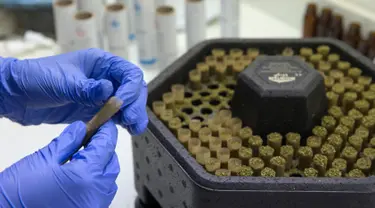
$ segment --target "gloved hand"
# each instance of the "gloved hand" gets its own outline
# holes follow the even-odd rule
[[[86,133],[86,128],[83,122],[77,121],[66,128],[59,137],[53,140],[50,144],[38,151],[24,158],[0,173],[0,207],[5,208],[11,207],[44,208],[71,208],[75,207],[80,208],[108,208],[112,201],[117,191],[116,179],[120,171],[118,159],[115,150],[117,139],[117,129],[114,123],[110,121],[103,125],[93,137],[86,148],[74,154],[72,160],[68,163],[61,165],[60,164],[79,147]]]
[[[43,123],[55,124],[60,123],[71,123],[78,120],[88,121],[113,94],[124,101],[122,110],[114,118],[115,123],[119,124],[128,129],[131,134],[141,134],[148,125],[148,118],[146,110],[147,92],[147,86],[143,78],[143,73],[138,67],[123,59],[98,49],[88,49],[60,55],[37,59],[19,60],[10,58],[0,59],[0,116],[4,116],[23,125],[37,125]]]

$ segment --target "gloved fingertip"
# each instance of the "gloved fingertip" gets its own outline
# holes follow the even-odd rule
[[[112,84],[109,80],[102,79],[102,80],[95,81],[91,86],[89,94],[89,98],[95,106],[96,105],[101,105],[105,103],[105,101],[107,101],[112,94],[114,90],[114,88]]]
[[[145,132],[146,129],[148,125],[148,120],[149,119],[145,120],[139,123],[130,125],[126,127],[131,135],[137,136]]]

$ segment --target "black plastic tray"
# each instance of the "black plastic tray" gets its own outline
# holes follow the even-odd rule
[[[375,176],[357,179],[345,178],[313,178],[283,177],[270,178],[256,177],[217,177],[205,171],[188,152],[172,133],[155,115],[152,110],[148,107],[149,123],[147,131],[143,135],[133,137],[132,140],[135,171],[136,188],[140,199],[147,207],[180,208],[206,208],[211,207],[216,208],[269,207],[288,208],[292,207],[319,208],[345,207],[350,208],[375,208]],[[148,85],[149,90],[148,105],[149,107],[154,100],[161,100],[162,93],[169,91],[171,85],[177,83],[186,83],[189,71],[210,52],[211,48],[244,48],[255,47],[270,55],[279,53],[286,47],[297,49],[301,47],[310,47],[315,48],[319,45],[324,44],[331,46],[331,52],[340,54],[342,59],[349,61],[354,66],[362,69],[364,74],[375,77],[375,66],[372,62],[355,50],[341,41],[323,38],[314,39],[216,39],[203,42],[191,49],[165,70]]]

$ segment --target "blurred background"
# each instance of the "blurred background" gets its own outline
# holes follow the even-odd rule
[[[373,61],[375,57],[375,5],[372,0],[211,0],[194,1],[190,0],[120,0],[116,1],[92,0],[0,0],[0,57],[14,57],[22,59],[48,56],[91,47],[101,48],[120,56],[138,65],[143,71],[147,83],[151,80],[188,50],[201,41],[216,38],[290,38],[331,37],[345,42]],[[0,171],[27,155],[49,143],[66,126],[62,125],[44,125],[33,127],[23,127],[1,118],[0,123],[0,131],[7,132],[0,140],[0,151],[7,157],[0,157]],[[119,191],[111,207],[132,208],[135,197],[133,169],[130,141],[130,135],[124,130],[120,128],[117,149],[122,170],[118,179]]]

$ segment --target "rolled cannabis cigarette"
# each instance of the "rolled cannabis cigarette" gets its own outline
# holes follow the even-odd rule
[[[336,128],[334,132],[334,133],[339,135],[341,136],[343,140],[347,140],[350,130],[349,128],[341,124],[339,124]]]
[[[375,108],[373,108],[368,111],[368,115],[375,115]]]
[[[238,154],[239,149],[242,147],[242,140],[240,138],[236,137],[234,137],[230,138],[227,142],[228,149],[230,149],[231,153],[231,157],[239,157]]]
[[[349,69],[348,72],[348,76],[350,77],[355,81],[357,81],[360,76],[362,75],[362,72],[359,68],[353,67]]]
[[[222,143],[223,147],[227,147],[228,146],[228,142],[232,137],[232,131],[228,128],[223,128],[219,129],[219,137],[222,141]]]
[[[364,89],[368,89],[368,88],[372,82],[372,77],[368,76],[361,75],[363,76],[359,76],[357,80],[357,83],[362,85],[366,88]]]
[[[156,8],[156,21],[157,41],[159,58],[158,59],[160,67],[164,68],[170,64],[175,60],[178,53],[177,38],[176,21],[177,15],[174,7],[167,5],[161,5]]]
[[[247,51],[247,55],[248,55],[254,60],[258,55],[259,57],[260,52],[259,49],[255,48],[248,48]]]
[[[347,112],[354,107],[354,102],[358,99],[357,94],[358,93],[352,92],[346,92],[343,96],[342,103],[343,107],[343,111],[346,112]]]
[[[219,130],[221,127],[221,122],[219,118],[217,117],[215,117],[208,120],[208,127],[211,129],[213,137],[214,136],[219,136]]]
[[[318,65],[318,70],[322,72],[326,75],[328,75],[330,70],[331,70],[331,64],[325,61],[320,61]]]
[[[249,140],[253,133],[252,129],[249,127],[245,127],[241,129],[238,134],[239,136],[243,141],[243,145],[247,146],[249,146],[245,144],[249,142],[246,142]]]
[[[220,48],[216,48],[212,49],[212,52],[211,52],[213,56],[218,60],[216,61],[222,61],[225,55],[226,55],[226,51],[224,49]]]
[[[259,156],[259,149],[263,144],[263,140],[260,136],[254,135],[255,136],[251,136],[248,141],[249,147],[252,149],[254,157],[255,156]]]
[[[346,90],[350,90],[352,87],[354,83],[354,80],[352,78],[348,77],[342,77],[339,82],[344,86]]]
[[[268,145],[274,149],[275,151],[274,155],[279,155],[280,153],[280,148],[282,144],[282,138],[283,138],[281,134],[276,132],[272,133],[271,133],[267,135],[267,145]]]
[[[195,156],[200,148],[201,146],[201,141],[197,138],[190,138],[188,142],[188,149],[191,154]]]
[[[306,58],[306,59],[310,59],[308,58],[313,55],[313,50],[311,48],[303,47],[300,49],[300,55]]]
[[[283,157],[279,156],[277,156],[270,159],[270,167],[275,170],[277,178],[278,177],[283,177],[285,175],[285,171],[286,161]]]
[[[276,177],[276,172],[272,169],[268,167],[265,167],[261,172],[260,176],[263,177]]]
[[[364,127],[369,130],[369,131],[370,136],[373,132],[374,127],[375,129],[375,117],[373,116],[365,116],[362,118],[361,125]]]
[[[284,49],[283,48],[282,55],[285,56],[293,56],[294,54],[294,50],[292,48],[288,47]]]
[[[346,61],[341,61],[337,62],[337,69],[344,73],[345,74],[347,74],[349,69],[351,66],[350,62]]]
[[[219,111],[219,116],[222,123],[224,124],[228,121],[226,120],[230,120],[232,117],[232,113],[231,111],[226,109],[223,109]]]
[[[217,62],[216,58],[212,55],[208,56],[205,57],[205,62],[209,67],[210,70],[209,71],[210,75],[214,75],[215,73],[215,69],[218,62]]]
[[[174,96],[172,92],[167,92],[162,95],[162,99],[165,104],[167,109],[174,109]]]
[[[252,167],[246,166],[241,166],[239,171],[238,174],[240,176],[251,176],[255,173],[254,172],[251,168]]]
[[[207,127],[204,127],[200,129],[198,133],[198,137],[202,142],[202,146],[206,146],[207,147],[209,146],[209,142],[212,135],[212,133],[211,129]]]
[[[74,24],[74,20],[73,18],[77,11],[77,6],[75,1],[73,0],[56,0],[58,1],[54,1],[52,5],[55,24],[56,37],[57,41],[56,41],[60,48],[62,53],[65,53],[70,52],[74,50],[74,45],[73,47],[72,43],[74,40],[74,31],[72,27],[70,26]]]
[[[221,164],[220,160],[216,158],[211,157],[205,160],[205,167],[206,171],[208,171],[210,173],[214,173],[221,168]]]
[[[173,117],[174,116],[173,111],[172,109],[167,109],[163,111],[162,111],[160,115],[160,119],[166,124],[170,123],[169,122],[169,119],[170,121]]]
[[[334,78],[335,81],[338,82],[345,76],[344,72],[338,70],[332,69],[334,70],[330,70],[329,75],[330,77]],[[342,85],[341,82],[340,84]]]
[[[202,76],[200,72],[198,72],[200,71],[196,69],[189,72],[190,87],[194,90],[200,90],[202,86],[201,82],[202,80]]]
[[[375,146],[375,137],[371,138],[369,143],[368,146],[372,148],[374,148]]]
[[[321,126],[327,129],[328,132],[331,133],[333,132],[336,126],[336,119],[332,116],[323,116],[321,122]]]
[[[269,165],[269,162],[271,158],[275,155],[275,151],[272,147],[268,146],[261,146],[259,149],[259,155],[261,159],[262,157],[262,159],[266,165]]]
[[[335,79],[334,78],[329,76],[325,76],[324,79],[324,81],[326,88],[331,89],[333,88],[331,87],[333,87],[335,83]]]
[[[301,138],[300,134],[291,132],[286,134],[286,144],[292,146],[294,150],[294,157],[298,156],[297,155],[298,149],[300,148],[300,144]]]
[[[368,141],[368,140],[370,133],[368,129],[362,126],[358,127],[355,131],[355,135],[356,135],[362,138],[363,142],[363,145],[367,145]]]
[[[238,135],[240,130],[241,130],[243,123],[241,119],[236,117],[231,119],[226,122],[231,129],[232,130],[232,134],[236,136]]]
[[[332,53],[328,55],[327,60],[331,65],[334,69],[335,68],[337,67],[337,63],[340,59],[340,55],[333,53]]]
[[[218,176],[223,177],[227,176],[231,176],[231,171],[230,171],[226,169],[219,169],[215,171],[215,175]]]
[[[346,174],[347,170],[347,161],[345,159],[341,158],[337,158],[333,160],[332,164],[332,168],[333,168],[337,169],[341,171],[342,175]]]
[[[316,154],[320,152],[320,150],[322,143],[322,138],[315,136],[311,136],[307,138],[307,142],[306,142],[308,147],[310,147],[313,151],[314,154]]]
[[[297,154],[298,162],[298,166],[300,170],[304,170],[306,168],[310,167],[312,162],[313,156],[313,149],[312,151],[311,147],[303,146],[299,148]]]
[[[309,59],[310,61],[314,66],[314,68],[317,68],[319,63],[322,59],[323,58],[322,54],[314,54],[312,55],[311,55]]]
[[[371,91],[375,92],[375,84],[371,84],[369,87],[369,91]]]
[[[326,156],[328,160],[328,167],[330,167],[335,157],[336,151],[335,147],[327,143],[325,145],[324,143],[320,150],[320,152],[321,154]]]
[[[359,178],[366,177],[366,176],[361,170],[357,169],[354,169],[350,171],[346,176],[350,178]]]
[[[330,107],[337,106],[339,103],[339,98],[340,96],[336,93],[332,91],[328,91],[326,94],[326,95],[328,102],[328,106]]]
[[[338,169],[334,168],[330,168],[325,174],[325,177],[332,177],[330,178],[340,177],[342,176],[342,172]]]
[[[226,78],[227,70],[227,65],[224,63],[217,63],[215,66],[215,72],[216,78],[218,81],[222,81]]]
[[[227,75],[232,75],[233,70],[233,66],[236,61],[235,60],[232,56],[226,55],[225,57],[224,55],[224,60],[223,62],[227,67],[226,71]]]
[[[201,128],[202,124],[200,120],[196,119],[192,119],[191,121],[190,119],[189,126],[190,131],[191,130],[193,138],[194,137],[198,137],[199,135],[199,131]]]
[[[246,66],[244,67],[246,67],[252,63],[253,59],[250,55],[245,55],[243,56],[242,56],[240,61]]]
[[[117,2],[116,3],[112,3],[106,6],[105,19],[104,24],[105,34],[107,35],[108,45],[108,51],[115,55],[119,56],[125,59],[128,59],[128,48],[129,42],[128,38],[123,39],[122,41],[117,41],[124,37],[129,37],[129,24],[128,26],[129,20],[128,21],[129,14],[129,10],[123,3]]]
[[[217,158],[221,161],[222,167],[225,167],[229,164],[227,164],[230,158],[230,150],[227,148],[220,148],[217,152]]]
[[[321,138],[322,142],[325,141],[328,135],[328,133],[327,129],[321,126],[315,126],[312,131],[312,133],[316,136]]]
[[[208,160],[211,156],[211,151],[206,147],[200,146],[202,147],[199,147],[196,153],[196,159],[199,164],[204,165],[205,165],[207,159]]]
[[[202,41],[206,38],[206,21],[204,21],[206,18],[205,5],[205,1],[201,0],[187,0],[185,6],[186,25],[187,37],[187,47],[190,48]]]
[[[229,50],[229,55],[233,57],[235,60],[239,60],[240,57],[244,55],[244,51],[242,49],[238,48],[233,48]]]
[[[252,169],[254,171],[254,175],[257,176],[259,176],[261,172],[265,166],[265,164],[263,160],[261,158],[257,157],[252,157],[254,158],[249,159],[249,165]]]
[[[160,101],[154,101],[152,104],[153,112],[154,112],[156,116],[160,116],[161,112],[163,112],[166,108],[166,106],[164,102]]]
[[[319,171],[311,167],[307,168],[305,168],[303,174],[305,177],[318,177],[319,172],[317,172]]]
[[[199,63],[198,63],[196,67],[199,72],[200,72],[201,76],[201,80],[203,83],[207,83],[208,82],[210,78],[210,74],[209,67],[206,63],[201,62]]]
[[[327,57],[328,56],[330,51],[330,47],[327,45],[322,45],[317,47],[317,52],[323,56],[323,57]]]
[[[236,158],[230,158],[228,161],[228,168],[232,173],[232,175],[238,175],[239,172],[242,165],[242,161],[240,159]]]
[[[340,84],[341,83],[337,83],[332,86],[332,91],[337,94],[339,95],[339,100],[341,100],[345,92],[345,88],[344,85]]]
[[[217,151],[221,148],[222,148],[222,142],[220,138],[216,137],[211,137],[209,141],[209,149],[211,150],[211,154],[212,156],[216,156]]]
[[[184,85],[180,84],[176,84],[172,85],[171,89],[174,99],[175,102],[179,104],[183,104],[184,103],[185,93],[185,89]]]
[[[183,128],[182,128],[178,129],[178,131],[177,136],[179,141],[187,147],[188,142],[191,137],[191,130],[189,129]]]
[[[328,109],[328,111],[329,115],[333,116],[336,120],[339,120],[343,115],[344,117],[344,114],[341,108],[337,106],[334,106]]]
[[[290,170],[292,168],[293,162],[294,151],[293,146],[289,145],[285,145],[280,148],[280,156],[282,156],[286,161],[285,168],[286,170]]]
[[[328,159],[325,155],[319,154],[315,154],[313,158],[313,169],[314,167],[317,171],[318,169],[318,175],[320,176],[324,176],[326,172],[328,163]]]
[[[242,164],[248,164],[249,160],[252,156],[252,149],[250,148],[244,147],[240,147],[238,151],[238,157],[242,160]]]
[[[241,62],[235,62],[233,66],[233,76],[236,77],[237,77],[239,73],[240,73],[244,70],[246,66]]]
[[[363,151],[363,157],[366,157],[373,161],[375,160],[375,148],[373,148],[367,147],[369,148],[365,148]]]
[[[360,124],[363,117],[363,114],[359,111],[356,109],[352,109],[348,111],[348,116],[355,120],[355,125],[357,128]]]
[[[356,135],[353,135],[349,137],[348,140],[348,144],[355,148],[359,153],[362,149],[363,145],[363,140],[360,136]]]
[[[350,90],[350,91],[355,92],[359,94],[361,94],[364,90],[364,86],[360,84],[356,83],[354,84],[353,84]]]
[[[355,162],[356,162],[358,154],[358,152],[354,147],[348,146],[344,148],[341,153],[341,157],[345,159],[347,161],[347,165],[349,170],[353,167]]]
[[[361,157],[363,158],[359,158],[356,162],[354,166],[354,168],[361,170],[364,174],[368,175],[370,173],[372,165],[372,161],[371,159],[366,157]]]
[[[340,124],[345,126],[349,129],[350,133],[354,132],[355,124],[355,120],[349,116],[344,116],[340,118]]]
[[[338,134],[331,134],[327,139],[327,143],[331,145],[335,148],[336,152],[336,156],[340,155],[341,149],[343,146],[343,141],[342,137]]]
[[[375,92],[371,91],[366,91],[362,92],[362,98],[366,100],[370,103],[370,105],[374,106],[375,96]]]
[[[170,121],[169,119],[168,126],[169,128],[176,136],[178,132],[177,133],[178,129],[180,129],[182,127],[182,123],[180,118],[179,117],[176,117],[172,118]]]

